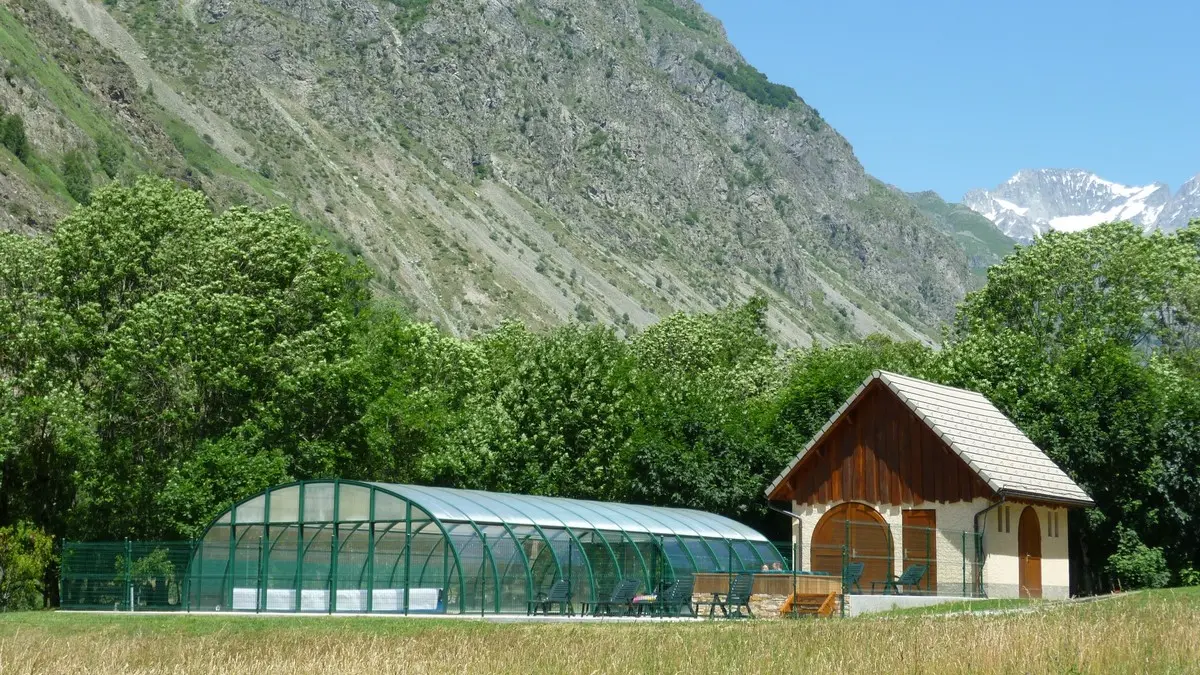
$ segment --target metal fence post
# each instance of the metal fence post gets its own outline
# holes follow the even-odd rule
[[[124,554],[125,559],[124,572],[126,590],[125,595],[129,605],[128,611],[134,611],[134,591],[132,581],[132,549],[130,540],[127,537],[124,541]]]
[[[334,493],[333,516],[333,528],[331,540],[331,563],[329,573],[329,598],[327,604],[327,613],[331,614],[337,611],[338,566],[340,548],[339,544],[340,526],[339,522],[340,514],[340,488],[339,479],[335,477],[333,489]]]
[[[412,503],[406,501],[405,559],[405,575],[403,612],[406,617],[409,612],[411,584],[411,553],[412,531]],[[460,598],[460,613],[465,605],[465,598]],[[448,537],[444,545],[448,547],[451,543]]]
[[[67,559],[67,540],[61,540],[60,557],[60,561],[58,579],[58,596],[60,607],[63,605],[64,577],[65,576],[64,572],[65,562]]]
[[[257,609],[262,610],[267,609],[267,599],[270,574],[269,564],[271,543],[270,531],[271,513],[271,498],[272,490],[268,489],[264,496],[264,511],[262,531],[260,546],[260,555],[258,576]]]
[[[263,590],[263,585],[264,581],[262,571],[264,563],[264,551],[266,542],[262,534],[260,534],[260,543],[258,549],[258,559],[256,562],[256,594],[255,613],[261,612],[264,604],[263,597],[265,594]]]
[[[226,582],[224,595],[227,602],[226,607],[227,611],[233,611],[233,597],[234,569],[236,561],[236,543],[237,509],[236,506],[230,508],[230,519],[229,556],[226,566]]]
[[[375,575],[375,529],[376,509],[375,505],[376,497],[376,489],[372,487],[369,491],[369,530],[368,551],[366,564],[367,570],[367,586],[366,613],[373,613],[373,599]]]
[[[486,576],[481,573],[479,578],[481,595],[480,600],[481,605],[480,608],[481,617],[484,616],[486,605]],[[483,551],[485,556],[487,555],[487,536],[485,532],[480,532]],[[483,567],[481,563],[481,568]]]
[[[191,597],[191,574],[185,574],[183,582],[183,606],[185,613],[190,613]],[[189,540],[189,555],[188,562],[189,566],[195,561],[196,549],[196,540]]]
[[[961,550],[962,554],[962,594],[965,598],[967,596],[966,589],[966,563],[967,559],[966,552],[967,552],[966,545],[966,531],[962,530],[962,546]]]
[[[305,536],[304,532],[305,512],[305,483],[301,482],[298,487],[298,511],[296,557],[294,610],[298,613],[302,611],[303,575],[304,560],[305,554],[304,542]]]

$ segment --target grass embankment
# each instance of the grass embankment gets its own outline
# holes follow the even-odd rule
[[[1200,665],[1200,591],[1173,590],[1139,594],[1103,602],[1035,607],[1031,611],[978,615],[894,616],[825,620],[647,624],[500,624],[466,621],[320,617],[278,618],[192,616],[122,616],[43,613],[0,615],[0,672],[211,673],[253,673],[257,675],[310,672],[373,673],[497,672],[508,673],[780,673],[810,671],[827,673],[1196,672]]]

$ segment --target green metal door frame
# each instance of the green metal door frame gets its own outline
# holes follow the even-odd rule
[[[530,526],[532,526],[542,539],[550,553],[560,580],[565,580],[562,565],[553,546],[544,531],[534,518],[529,516],[521,510],[509,504],[509,507],[529,521]],[[529,574],[532,579],[531,560]]]
[[[623,567],[605,538],[600,532],[602,532],[588,519],[583,517],[576,511],[564,505],[562,508],[569,511],[589,525],[594,540],[598,534],[604,548],[608,553],[614,564],[619,574],[623,577],[624,573]],[[595,600],[600,600],[596,595],[596,589],[594,576],[594,572],[591,572],[592,568],[589,561],[588,566],[593,578],[592,581],[593,595]],[[586,558],[587,553],[581,547],[581,551]]]
[[[668,533],[683,545],[684,550],[693,566],[693,570],[697,569],[696,562],[694,558],[683,543],[678,532],[678,528],[673,527],[668,523],[660,519],[635,509],[632,512],[636,518],[642,518],[653,521],[663,528]],[[646,534],[650,535],[652,540],[654,536],[664,537],[668,535],[664,533],[647,532]],[[673,566],[668,557],[667,561],[671,568],[672,578],[678,578]],[[647,584],[652,584],[649,571]],[[648,571],[650,569],[645,564],[644,558],[641,560]],[[619,509],[624,513],[624,508]],[[641,556],[639,550],[639,558]],[[660,543],[659,548],[662,548]]]
[[[514,533],[507,523],[500,519],[499,525],[506,531],[513,542],[521,558],[525,573],[527,589],[527,603],[533,601],[534,597],[532,575],[530,568],[530,562],[524,551],[520,541],[518,541]],[[459,495],[460,498],[484,509],[489,509],[486,505],[479,502],[469,497],[466,492]],[[499,581],[497,576],[496,589],[496,599],[495,604],[497,613],[501,612],[500,605]],[[494,555],[493,557],[493,568],[495,569]],[[508,570],[506,566],[506,575]]]

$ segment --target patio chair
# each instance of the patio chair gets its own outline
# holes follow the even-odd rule
[[[908,566],[900,577],[889,575],[888,579],[884,581],[872,581],[872,593],[874,593],[876,585],[883,585],[883,595],[889,594],[889,590],[894,594],[901,594],[901,588],[913,587],[918,585],[929,567],[924,564],[913,564]]]
[[[571,599],[571,590],[569,582],[565,580],[559,580],[552,585],[548,593],[539,593],[536,600],[530,601],[527,613],[537,616],[539,610],[548,616],[552,605],[559,604],[559,615],[574,616],[574,611]]]
[[[694,584],[694,579],[690,574],[677,580],[663,591],[653,608],[656,612],[663,616],[683,616],[685,611],[687,616],[697,616],[697,611],[693,604]]]
[[[598,616],[602,613],[612,616],[616,608],[623,616],[632,612],[632,602],[641,583],[638,579],[627,578],[620,581],[613,589],[608,599],[595,602],[592,606],[593,615]],[[589,606],[585,603],[582,609],[582,613],[586,614]]]
[[[852,562],[847,564],[843,571],[843,588],[845,592],[849,592],[852,588],[856,588],[859,594],[863,593],[860,583],[861,577],[865,568],[865,563],[860,562]]]
[[[721,593],[714,593],[711,600],[697,603],[697,611],[700,606],[707,606],[709,610],[709,618],[713,617],[716,609],[720,609],[726,618],[754,618],[748,603],[752,592],[754,576],[748,573],[742,573],[732,579],[729,590],[723,597]],[[745,615],[740,609],[745,607]]]

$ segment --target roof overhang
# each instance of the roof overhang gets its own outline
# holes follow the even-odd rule
[[[1090,498],[1078,499],[1067,496],[1045,493],[1024,492],[1012,489],[991,476],[966,452],[925,415],[919,407],[888,377],[888,373],[876,370],[869,376],[834,414],[801,451],[763,492],[768,500],[784,501],[777,493],[779,488],[812,450],[826,439],[846,413],[858,403],[869,388],[876,384],[889,390],[915,416],[929,429],[989,487],[999,496],[1008,496],[1018,499],[1074,506],[1091,506],[1095,504]]]

